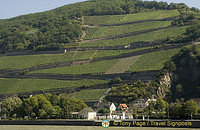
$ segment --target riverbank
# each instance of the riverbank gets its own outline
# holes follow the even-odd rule
[[[109,127],[159,127],[164,128],[162,127],[175,128],[200,128],[200,120],[144,120],[146,121],[138,120],[113,120],[109,121]],[[102,126],[102,121],[98,120],[99,121],[89,120],[0,120],[0,124],[1,126],[6,125],[39,125],[56,126]]]
[[[26,125],[2,125],[1,127],[0,125],[1,129],[2,130],[56,130],[54,129],[59,130],[100,130],[104,129],[103,127],[99,126],[83,126],[85,127],[81,126],[49,126],[41,125],[43,126],[39,125],[34,126]],[[142,127],[144,128],[138,127],[133,127],[135,128],[131,127],[130,128],[124,127],[108,127],[110,128],[106,128],[106,130],[174,130],[174,128],[161,128],[155,127],[157,128],[153,127],[154,128],[148,127],[150,128],[146,127]],[[181,128],[181,130],[192,130],[194,129],[186,128]]]

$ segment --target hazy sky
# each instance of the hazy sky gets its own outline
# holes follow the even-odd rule
[[[32,13],[40,12],[53,9],[67,4],[79,2],[84,1],[86,0],[0,0],[0,19],[2,19],[14,17],[20,15]],[[200,0],[156,0],[159,1],[165,1],[170,3],[171,2],[181,3],[185,3],[191,7],[196,7],[200,9]],[[149,0],[151,1],[153,0]]]
[[[0,0],[0,19],[2,19],[14,17],[20,15],[39,12],[50,10],[67,4],[79,2],[83,1],[85,0]]]
[[[200,9],[200,0],[155,0],[158,1],[164,1],[170,3],[184,3],[191,7],[195,7]],[[146,0],[149,1],[153,1],[151,0]]]

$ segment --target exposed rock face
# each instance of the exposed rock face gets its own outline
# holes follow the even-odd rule
[[[173,79],[172,81],[173,77],[173,74],[168,72],[169,73],[167,73],[162,77],[160,79],[160,86],[157,91],[157,96],[163,98],[166,96],[166,92],[168,92],[171,86]]]
[[[160,85],[165,86],[167,86],[169,89],[171,86],[172,80],[173,76],[172,78],[173,74],[168,72],[168,73],[165,74],[160,80]]]

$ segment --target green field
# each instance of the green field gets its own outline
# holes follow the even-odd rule
[[[106,89],[95,89],[91,90],[82,90],[79,92],[77,92],[70,94],[70,97],[72,97],[83,100],[84,101],[91,101],[98,100],[102,95],[103,97],[104,93],[108,90]]]
[[[93,57],[95,58],[106,57],[111,56],[115,56],[128,53],[139,51],[152,48],[153,47],[144,47],[146,48],[141,48],[126,50],[99,50],[95,56]]]
[[[101,61],[88,64],[78,65],[66,67],[61,67],[49,69],[40,70],[31,72],[32,73],[47,73],[64,74],[84,74],[99,73],[103,73],[105,72],[113,66],[117,61],[118,60],[104,60],[106,61]]]
[[[138,13],[122,15],[112,15],[96,16],[88,16],[84,17],[84,24],[87,25],[94,25],[109,24],[122,23],[126,22],[139,21],[144,20],[157,19],[161,19],[171,17],[178,16],[180,13],[176,10],[158,10],[160,11],[156,11],[148,12]]]
[[[97,80],[83,80],[71,81],[57,80],[39,79],[2,79],[1,77],[0,82],[0,94],[18,93],[22,92],[26,92],[42,90],[54,89],[59,88],[74,87],[89,86],[99,84],[104,84],[108,82],[109,81]]]
[[[139,58],[139,60],[134,64],[130,67],[129,71],[133,72],[140,71],[157,70],[163,69],[162,68],[163,66],[166,61],[170,60],[170,58],[176,54],[177,54],[180,49],[180,48],[176,49],[164,50],[161,51],[145,54]]]
[[[34,55],[16,56],[10,56],[0,57],[0,69],[13,69],[26,68],[42,64],[50,63],[55,62],[67,61],[83,59],[90,59],[90,58],[95,52],[95,50],[90,50],[88,51],[80,51],[76,52],[74,51],[68,52],[64,54],[48,54]]]
[[[183,26],[181,27],[175,27],[161,30],[157,31],[150,32],[128,37],[115,39],[107,40],[98,41],[92,42],[83,43],[79,44],[79,47],[92,47],[99,46],[97,47],[109,46],[126,45],[127,45],[134,42],[143,41],[149,42],[151,41],[163,39],[169,36],[170,37],[175,37],[181,34],[185,33],[186,30],[188,26]]]
[[[102,129],[111,130],[178,130],[176,129],[181,130],[195,130],[197,129],[185,128],[167,128],[151,127],[114,127],[104,128],[101,126],[54,126],[38,125],[40,126],[36,125],[32,126],[33,125],[1,125],[1,130],[56,130],[54,129],[59,130],[104,130]]]
[[[101,50],[97,51],[93,50],[83,51],[74,51],[68,52],[65,54],[48,54],[32,55],[14,56],[10,56],[0,57],[0,69],[17,69],[26,68],[42,64],[44,64],[56,62],[68,61],[86,59],[97,58],[101,57],[110,56],[114,56],[122,54],[141,50],[145,49],[149,49],[147,48],[137,48],[139,49],[125,50]]]
[[[129,57],[120,59],[114,66],[113,64],[113,67],[109,69],[106,73],[107,74],[112,74],[123,73],[127,71],[130,67],[132,65],[136,62],[138,61],[136,60],[138,60],[140,56],[132,56],[134,57]]]
[[[148,29],[152,29],[156,28],[165,27],[171,25],[171,22],[173,21],[157,21],[155,22],[147,22],[135,24],[129,25],[118,26],[102,27],[88,28],[86,37],[83,39],[93,39],[106,37],[118,35],[126,33],[135,32]]]

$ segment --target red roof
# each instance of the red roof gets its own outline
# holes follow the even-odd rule
[[[126,104],[120,104],[122,110],[126,110],[127,113],[128,109],[128,108]]]
[[[124,108],[128,108],[126,104],[120,104],[120,106]]]

